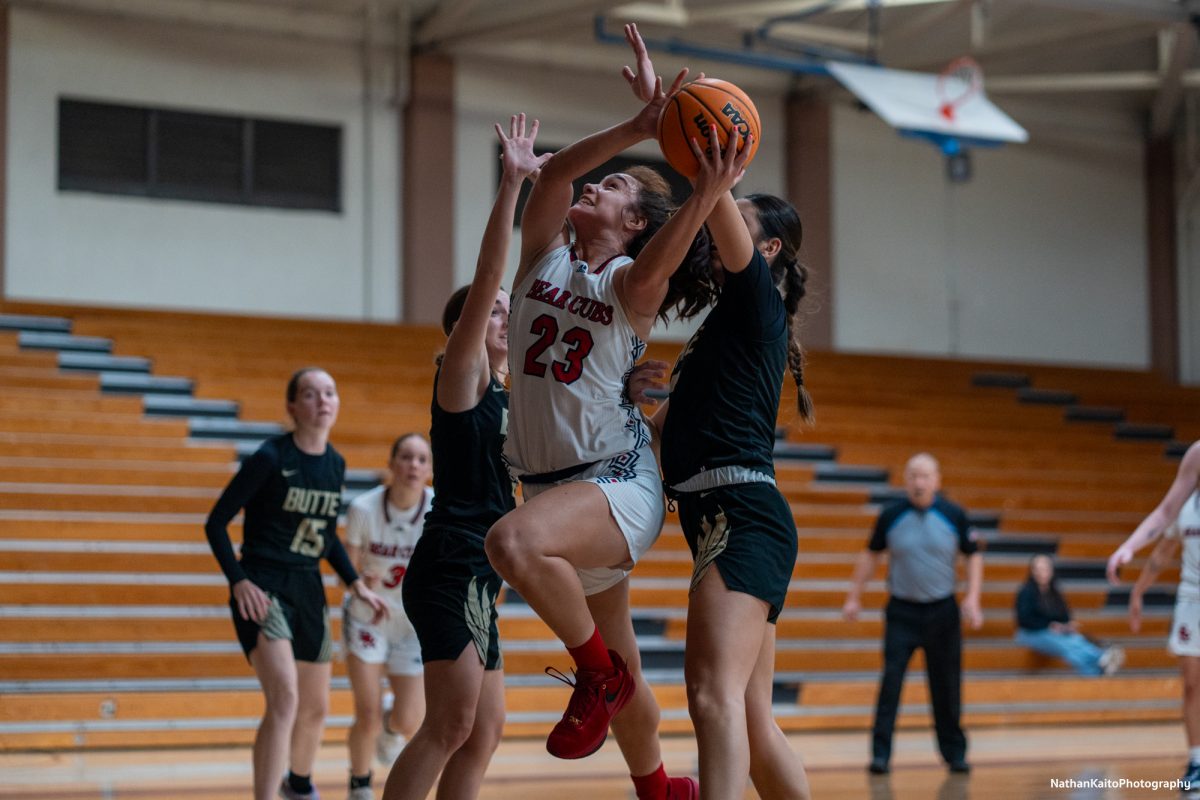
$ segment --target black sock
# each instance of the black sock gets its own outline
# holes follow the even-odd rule
[[[303,776],[298,775],[289,770],[287,781],[292,791],[301,794],[308,794],[313,792],[313,786],[311,780],[311,776],[307,775]]]
[[[372,773],[368,772],[365,776],[354,776],[353,773],[350,777],[349,787],[351,790],[359,788],[370,788],[372,777]]]

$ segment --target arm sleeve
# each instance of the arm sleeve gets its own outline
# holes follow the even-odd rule
[[[360,578],[350,559],[335,529],[332,535],[330,545],[325,557],[347,587],[348,587]],[[344,494],[345,470],[345,460],[338,454],[337,470],[339,475],[338,482]],[[348,513],[348,525],[349,523],[349,510]]]
[[[1019,628],[1034,631],[1043,630],[1049,627],[1049,621],[1041,611],[1038,604],[1037,589],[1025,584],[1020,590],[1016,599],[1016,610],[1017,624]]]
[[[335,533],[331,538],[330,546],[326,558],[332,567],[347,587],[353,584],[359,577],[340,539]]]
[[[968,515],[963,509],[955,505],[947,503],[953,511],[953,518],[959,541],[959,551],[965,555],[972,555],[979,550]]]
[[[882,511],[876,521],[875,527],[871,537],[868,542],[868,549],[874,552],[881,552],[887,549],[887,535],[897,515],[897,510],[889,505]]]
[[[722,299],[736,308],[735,318],[739,330],[747,337],[762,341],[776,339],[786,328],[786,318],[781,297],[772,280],[770,268],[756,247],[749,263],[741,272],[726,272],[724,283],[721,289]]]
[[[273,460],[269,454],[260,449],[247,458],[220,496],[210,513],[205,524],[205,533],[212,551],[231,586],[247,577],[238,562],[227,528],[229,523],[261,487],[272,472]]]

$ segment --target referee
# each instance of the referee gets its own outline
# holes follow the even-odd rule
[[[874,572],[885,550],[890,552],[887,582],[890,596],[885,611],[884,665],[875,712],[872,758],[868,770],[875,774],[888,773],[893,735],[905,673],[915,649],[924,649],[930,697],[939,749],[951,772],[967,773],[966,738],[960,724],[962,639],[959,607],[955,598],[957,556],[962,553],[967,561],[967,586],[961,612],[974,630],[983,626],[979,600],[984,566],[964,510],[939,495],[940,479],[938,461],[925,452],[910,457],[904,472],[906,497],[883,507],[866,550],[858,558],[842,613],[850,621],[857,619],[863,585]]]

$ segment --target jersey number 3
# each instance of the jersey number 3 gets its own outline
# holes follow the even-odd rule
[[[562,334],[561,341],[572,348],[566,352],[565,361],[551,361],[549,366],[554,379],[565,384],[570,384],[582,377],[583,363],[593,347],[594,342],[589,330],[579,327],[573,327]],[[524,365],[524,374],[544,378],[548,365],[538,360],[541,355],[559,339],[559,327],[554,317],[545,314],[535,318],[529,331],[540,338],[527,350]]]

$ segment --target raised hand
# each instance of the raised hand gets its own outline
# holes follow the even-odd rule
[[[746,165],[750,159],[753,143],[753,135],[747,135],[742,146],[741,133],[734,128],[729,137],[723,152],[715,125],[709,127],[709,148],[706,153],[695,139],[690,140],[690,145],[699,165],[699,170],[693,181],[694,191],[702,194],[708,192],[718,195],[733,188],[744,176]]]
[[[653,79],[653,87],[645,106],[634,119],[635,127],[644,138],[652,138],[656,136],[659,117],[669,98],[679,91],[689,73],[688,69],[684,67],[676,77],[668,91],[663,91],[661,78],[655,75]]]
[[[533,119],[531,128],[526,133],[526,114],[521,113],[511,116],[508,136],[506,136],[499,124],[494,124],[494,129],[501,143],[502,152],[500,157],[505,175],[521,178],[533,176],[552,155],[548,153],[540,155],[535,154],[534,147],[540,124],[537,119]]]
[[[645,45],[635,23],[630,23],[624,26],[625,37],[634,52],[636,71],[625,65],[622,70],[622,75],[630,85],[636,97],[644,103],[648,102],[653,98],[655,90],[655,73]]]

